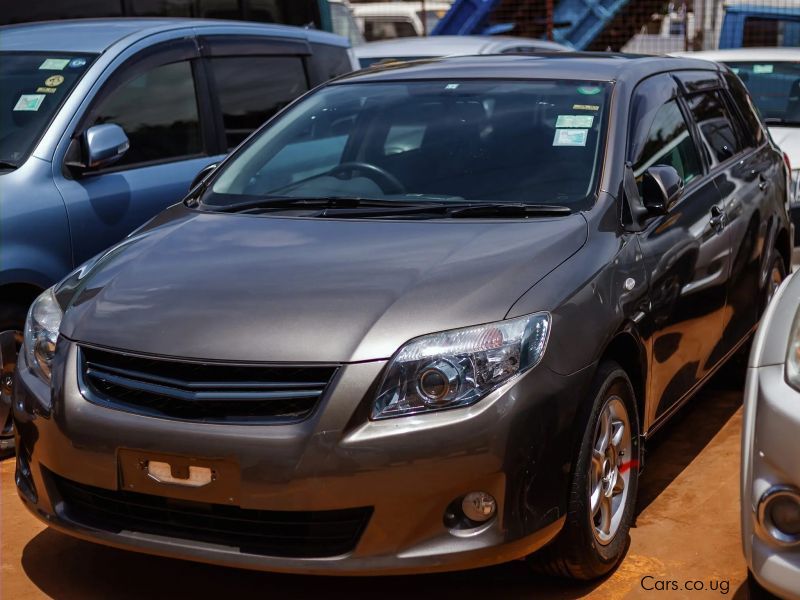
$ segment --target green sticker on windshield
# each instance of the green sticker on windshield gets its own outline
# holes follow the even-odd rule
[[[13,111],[38,111],[42,103],[45,98],[45,94],[22,94],[13,108]]]
[[[596,95],[598,94],[603,90],[599,87],[595,86],[581,86],[577,88],[577,92],[583,95]]]
[[[71,59],[66,59],[48,58],[39,66],[39,70],[63,70],[69,63]]]
[[[775,67],[771,64],[753,64],[753,74],[772,74]]]
[[[594,115],[558,115],[556,123],[556,128],[591,128],[593,123]]]
[[[586,146],[588,135],[588,129],[557,129],[555,135],[553,142],[553,146],[559,147],[563,146],[572,147],[581,147]]]

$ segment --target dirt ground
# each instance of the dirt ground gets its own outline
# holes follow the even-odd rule
[[[742,557],[739,534],[739,440],[741,420],[741,388],[717,376],[650,445],[640,485],[639,513],[628,553],[620,567],[605,580],[588,585],[534,576],[522,562],[462,573],[386,578],[331,578],[279,575],[237,570],[131,553],[80,541],[47,529],[24,510],[13,486],[13,458],[0,462],[1,501],[0,506],[0,600],[51,598],[66,600],[112,598],[283,598],[340,597],[421,598],[594,598],[614,600],[628,598],[745,598],[746,567]]]

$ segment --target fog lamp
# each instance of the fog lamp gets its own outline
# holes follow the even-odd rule
[[[479,523],[485,522],[494,516],[497,506],[496,500],[490,494],[483,492],[470,492],[463,497],[462,504],[462,510],[465,516],[472,521]]]
[[[794,545],[800,543],[800,491],[790,486],[773,486],[760,499],[758,507],[758,519],[762,526],[773,539],[783,545]]]

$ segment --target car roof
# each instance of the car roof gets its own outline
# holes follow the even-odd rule
[[[742,48],[706,51],[673,53],[674,56],[680,56],[720,62],[732,61],[741,62],[774,61],[785,61],[800,62],[800,52],[797,48],[775,47],[768,48]]]
[[[384,16],[388,17],[405,16],[411,16],[422,9],[422,2],[378,2],[377,3],[361,4],[353,4],[352,8],[354,15],[359,17],[370,16]],[[433,2],[427,1],[425,4],[425,10],[449,10],[451,6],[448,2]]]
[[[492,48],[517,45],[521,46],[534,45],[541,50],[568,50],[565,46],[556,43],[543,40],[505,36],[498,36],[444,35],[440,36],[399,38],[372,42],[356,46],[354,50],[358,58],[368,58],[401,56],[406,57],[421,56],[419,57],[490,53]]]
[[[101,53],[116,43],[126,39],[133,43],[154,34],[189,28],[200,30],[213,27],[217,31],[222,26],[229,26],[232,33],[298,38],[339,46],[349,46],[347,39],[328,33],[282,25],[207,19],[171,18],[125,18],[81,19],[26,23],[0,27],[0,51],[42,51],[76,53]]]
[[[628,80],[634,82],[657,73],[674,70],[718,70],[716,64],[707,60],[684,58],[596,52],[545,52],[532,54],[461,56],[377,65],[339,78],[337,82],[383,81],[412,79],[469,78],[494,79],[569,79],[589,81],[611,81]]]

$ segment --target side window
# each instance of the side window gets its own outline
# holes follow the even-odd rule
[[[748,134],[755,146],[760,146],[764,140],[764,132],[759,115],[758,111],[752,101],[751,98],[744,85],[737,76],[732,73],[726,73],[725,77],[732,99],[737,106],[746,124]]]
[[[213,58],[209,60],[222,112],[227,148],[232,149],[279,110],[309,89],[302,61],[299,57],[253,57],[229,57]]]
[[[692,113],[699,128],[704,146],[713,164],[722,162],[737,154],[743,149],[741,141],[737,135],[733,120],[728,112],[719,91],[696,94],[689,97],[688,102]]]
[[[166,160],[201,154],[203,149],[195,86],[190,62],[184,61],[156,67],[122,84],[100,103],[93,113],[97,116],[93,124],[116,123],[124,129],[130,141],[130,149],[116,165],[130,165],[147,162]]]
[[[666,165],[674,167],[686,184],[702,174],[702,168],[700,159],[686,122],[676,100],[670,100],[659,108],[654,114],[639,154],[633,162],[634,174],[638,180],[648,167],[655,165]]]

